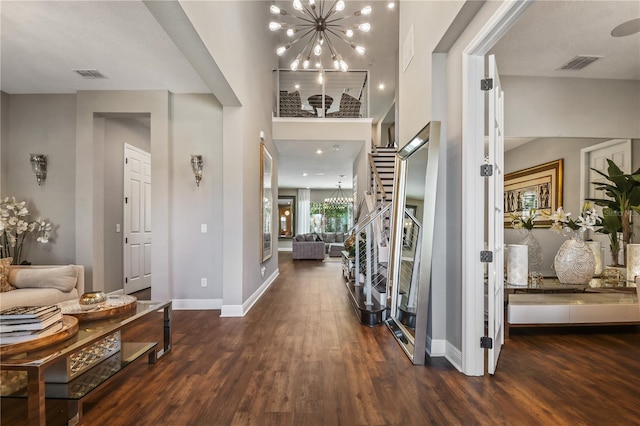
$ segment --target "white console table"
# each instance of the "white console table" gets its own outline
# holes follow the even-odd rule
[[[557,326],[588,325],[615,325],[640,323],[640,309],[637,292],[585,292],[583,293],[520,293],[508,294],[505,330],[505,337],[508,337],[510,327]]]

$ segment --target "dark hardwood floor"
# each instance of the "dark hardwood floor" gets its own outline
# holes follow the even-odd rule
[[[442,425],[640,425],[640,330],[637,326],[626,327],[531,329],[515,329],[503,349],[496,376],[467,377],[457,371],[443,358],[430,359],[427,366],[412,366],[386,327],[368,328],[358,323],[348,299],[339,263],[312,261],[292,261],[290,254],[280,252],[280,276],[245,318],[219,318],[219,311],[173,311],[173,351],[156,365],[148,365],[143,361],[131,366],[128,371],[85,404],[84,424],[93,425]],[[127,336],[134,336],[152,323],[127,330]],[[162,329],[154,325],[159,338]]]

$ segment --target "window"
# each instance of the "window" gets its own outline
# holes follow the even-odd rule
[[[311,203],[310,208],[310,214],[311,218],[310,231],[318,233],[327,232],[347,232],[351,226],[352,218],[352,204],[342,205],[328,205],[324,203]]]

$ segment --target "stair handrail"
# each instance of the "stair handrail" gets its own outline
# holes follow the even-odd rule
[[[360,281],[360,268],[362,264],[365,269],[363,274],[365,278],[363,293],[365,297],[365,305],[372,305],[373,301],[372,289],[374,272],[379,268],[381,244],[388,247],[390,242],[383,240],[383,234],[379,229],[376,233],[376,226],[380,227],[381,217],[391,210],[391,203],[386,203],[369,212],[347,232],[354,236],[355,255],[354,264],[356,284]],[[366,236],[365,241],[364,258],[361,258],[360,237],[360,232],[364,232]],[[384,277],[386,283],[385,294],[388,294],[388,275]],[[386,300],[379,300],[381,305],[386,306]]]
[[[373,186],[372,191],[375,197],[379,189],[381,196],[381,202],[383,205],[386,200],[386,192],[380,176],[374,161],[372,154],[368,154],[369,161],[371,170],[373,174],[374,178]]]

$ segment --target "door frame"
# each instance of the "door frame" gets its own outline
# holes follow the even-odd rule
[[[485,122],[484,93],[480,89],[480,80],[485,78],[484,57],[495,44],[511,27],[535,0],[505,1],[462,52],[462,62],[463,87],[462,96],[463,113],[462,156],[462,252],[462,370],[465,375],[480,376],[485,374],[485,352],[480,346],[480,338],[484,336],[484,267],[480,260],[480,251],[484,250],[485,218],[478,215],[475,206],[484,205],[485,181],[480,175],[480,168],[484,161],[484,133]]]

